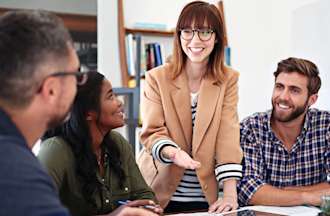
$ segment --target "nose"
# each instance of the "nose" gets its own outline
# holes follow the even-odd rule
[[[197,42],[201,41],[199,38],[198,33],[199,32],[195,30],[193,33],[193,37],[192,37],[191,41],[199,41]]]
[[[123,102],[117,97],[116,98],[118,106],[118,107],[122,107],[123,106]]]
[[[280,92],[279,97],[281,100],[285,100],[285,101],[289,100],[290,96],[289,91],[288,89],[284,89],[284,90]]]

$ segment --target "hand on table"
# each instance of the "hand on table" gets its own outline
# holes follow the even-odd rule
[[[235,197],[229,196],[225,196],[222,198],[218,198],[218,200],[212,204],[209,208],[209,213],[221,213],[229,211],[236,210],[238,207],[237,199]]]
[[[126,205],[126,206],[133,207],[140,207],[148,210],[158,214],[162,214],[163,213],[163,209],[157,204],[152,200],[144,199],[139,200],[129,201]]]

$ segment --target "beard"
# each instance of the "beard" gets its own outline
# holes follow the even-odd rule
[[[276,106],[277,101],[276,103],[273,99],[272,102],[272,115],[274,119],[280,122],[289,122],[297,118],[305,112],[308,107],[308,98],[305,103],[303,105],[294,107],[294,109],[288,114],[281,114],[281,113],[277,111]],[[285,101],[279,101],[279,103],[283,103]],[[283,104],[288,104],[286,103],[285,103]]]
[[[64,123],[70,119],[71,115],[72,104],[65,112],[56,114],[56,115],[51,118],[47,124],[47,128],[50,129],[54,128]]]

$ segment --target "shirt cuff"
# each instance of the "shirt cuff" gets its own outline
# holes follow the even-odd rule
[[[162,139],[164,140],[159,140],[153,145],[151,150],[153,158],[165,164],[169,164],[174,162],[173,161],[162,156],[161,151],[165,146],[172,146],[176,148],[180,148],[179,147],[177,144],[170,140],[166,140]]]
[[[251,198],[255,193],[261,186],[267,184],[261,180],[261,179],[253,177],[249,176],[251,177],[244,176],[246,177],[243,177],[238,186],[238,199],[240,206],[244,206],[248,205]]]
[[[226,180],[229,179],[235,179],[240,180],[242,177],[242,166],[241,164],[229,163],[227,164],[217,165],[215,169],[215,174],[218,182],[221,183]]]

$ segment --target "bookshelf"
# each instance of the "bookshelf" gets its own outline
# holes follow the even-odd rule
[[[119,95],[123,95],[127,96],[128,100],[127,109],[128,107],[128,117],[126,123],[128,126],[128,137],[130,142],[134,147],[136,152],[139,147],[139,143],[136,134],[136,129],[141,126],[139,123],[140,85],[141,79],[144,80],[144,75],[141,75],[141,49],[144,49],[144,44],[142,44],[142,38],[149,37],[153,37],[152,41],[157,41],[162,38],[172,38],[175,32],[171,31],[159,30],[154,29],[130,28],[126,27],[124,23],[124,15],[123,0],[118,0],[118,32],[119,44],[120,70],[122,81],[122,88],[115,88],[114,91]],[[129,66],[127,60],[126,36],[130,34],[133,36],[136,43],[136,48],[134,54],[136,58],[136,64],[134,64],[135,71],[135,75],[129,74]],[[134,86],[128,84],[134,80]]]
[[[128,82],[129,84],[129,81],[135,78],[137,84],[139,79],[142,77],[139,77],[138,72],[137,72],[135,76],[130,76],[128,70],[128,66],[126,48],[126,40],[125,42],[126,35],[131,34],[135,36],[141,36],[139,37],[149,36],[157,38],[157,37],[166,38],[170,38],[174,35],[174,31],[166,31],[151,29],[131,28],[127,28],[124,23],[124,15],[123,0],[118,0],[118,25],[119,43],[119,47],[120,63],[122,82],[122,86],[127,87],[129,87]],[[140,71],[141,70],[137,70],[135,71]],[[157,39],[154,40],[157,41]]]

